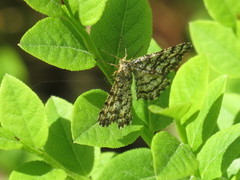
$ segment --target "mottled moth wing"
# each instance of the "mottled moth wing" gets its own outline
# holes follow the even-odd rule
[[[100,126],[107,126],[114,122],[118,123],[118,127],[122,127],[126,125],[130,124],[132,117],[131,109],[132,105],[132,95],[131,91],[132,77],[132,72],[136,81],[136,87],[137,99],[142,98],[146,100],[153,100],[158,98],[160,92],[164,90],[170,83],[170,81],[167,76],[169,72],[177,68],[184,54],[191,49],[191,43],[183,43],[169,48],[161,51],[140,57],[131,61],[121,60],[119,66],[119,70],[115,73],[116,75],[115,80],[105,103],[99,115],[98,119]]]
[[[137,99],[141,99],[140,98],[147,100],[153,100],[159,97],[159,93],[169,86],[170,82],[168,78],[160,74],[154,73],[150,74],[149,72],[142,72],[134,71],[135,79],[136,83]]]
[[[192,48],[190,43],[184,43],[162,50],[162,51],[143,56],[136,59],[131,62],[132,71],[136,80],[136,84],[137,98],[142,98],[146,100],[153,100],[159,97],[159,93],[165,89],[170,83],[170,81],[167,76],[170,72],[178,67],[183,55]]]
[[[131,108],[132,104],[132,94],[131,90],[132,78],[132,74],[130,69],[126,68],[120,68],[116,73],[115,81],[114,82],[106,101],[105,102],[104,106],[100,112],[98,119],[100,125],[103,126],[107,126],[114,122],[118,122],[118,127],[122,127],[125,125],[129,124],[132,118]]]

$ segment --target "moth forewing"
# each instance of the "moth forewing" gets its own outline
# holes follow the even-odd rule
[[[132,105],[132,94],[131,89],[133,74],[135,79],[136,85],[136,89],[137,99],[142,98],[146,100],[153,100],[159,97],[159,93],[165,89],[170,83],[170,81],[167,76],[170,71],[174,70],[178,67],[183,55],[192,47],[191,43],[181,43],[181,44],[162,50],[162,51],[150,54],[137,58],[132,61],[127,61],[124,59],[120,60],[119,69],[115,73],[115,80],[105,103],[99,115],[98,119],[100,126],[107,126],[114,122],[118,123],[118,127],[122,127],[131,123],[132,117],[131,107]]]
[[[132,73],[128,61],[122,60],[119,66],[119,68],[116,74],[115,80],[109,94],[101,111],[100,112],[98,119],[101,126],[107,126],[111,124],[113,122],[117,122],[119,127],[123,127],[125,125],[130,123],[132,116],[131,110],[132,102],[132,94],[131,90],[132,78]]]

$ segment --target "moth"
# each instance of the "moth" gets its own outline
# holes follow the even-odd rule
[[[176,69],[181,61],[184,54],[190,50],[192,46],[190,42],[185,42],[158,52],[142,56],[130,61],[123,59],[120,60],[119,66],[118,70],[114,73],[115,79],[109,94],[106,100],[104,105],[99,114],[98,121],[101,126],[108,126],[112,123],[117,123],[119,128],[123,127],[130,124],[132,119],[132,114],[131,110],[132,104],[132,96],[131,87],[134,77],[136,84],[136,91],[137,99],[141,98],[145,100],[154,100],[158,98],[161,91],[170,85],[170,81],[168,77],[167,77],[170,72]]]

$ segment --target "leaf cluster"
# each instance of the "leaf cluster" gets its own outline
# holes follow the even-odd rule
[[[65,179],[69,177],[73,179],[95,179],[99,180],[116,179],[173,179],[239,179],[240,132],[239,117],[240,95],[236,91],[235,85],[239,83],[240,35],[238,16],[240,12],[240,4],[238,0],[223,1],[219,4],[212,0],[203,1],[213,20],[196,21],[190,22],[190,35],[198,55],[192,58],[181,67],[173,80],[171,88],[162,93],[159,99],[152,101],[137,100],[133,96],[133,124],[120,129],[114,124],[107,127],[100,127],[97,118],[107,96],[106,92],[98,89],[94,89],[81,94],[73,104],[58,97],[52,97],[44,104],[32,90],[19,80],[9,75],[5,75],[2,81],[0,89],[0,149],[4,150],[23,149],[38,156],[40,160],[28,162],[11,173],[10,179]],[[114,69],[109,63],[118,64],[118,58],[124,57],[127,51],[127,59],[134,58],[160,49],[151,37],[151,11],[147,0],[80,0],[76,1],[72,0],[24,0],[28,5],[49,17],[42,19],[26,32],[19,44],[22,49],[45,62],[54,66],[72,71],[85,70],[97,65],[111,82]],[[135,149],[119,154],[111,152],[101,152],[101,147],[118,148],[133,143],[138,137],[142,137],[149,147]],[[180,140],[162,130],[174,121],[177,127]]]

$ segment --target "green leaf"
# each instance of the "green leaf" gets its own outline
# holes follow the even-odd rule
[[[15,77],[24,81],[26,81],[28,77],[28,74],[27,69],[23,61],[17,52],[12,47],[4,46],[6,47],[1,47],[0,52],[0,81],[1,81],[3,76],[7,73],[12,75]]]
[[[40,21],[29,30],[28,30],[22,38],[19,45],[22,49],[45,62],[60,68],[71,70],[83,70],[91,68],[95,65],[95,61],[93,57],[87,50],[83,42],[82,38],[78,35],[70,24],[62,19],[50,18],[46,18]]]
[[[100,149],[92,147],[76,144],[74,144],[72,139],[71,132],[71,120],[70,118],[72,113],[73,105],[64,100],[56,97],[51,97],[46,104],[46,109],[48,117],[49,123],[49,134],[48,139],[45,146],[44,145],[44,150],[53,158],[60,163],[66,168],[73,172],[81,175],[85,175],[89,174],[93,167],[94,159],[94,151],[98,150]]]
[[[37,11],[38,11],[46,15],[54,17],[59,17],[63,15],[63,12],[61,8],[61,4],[60,2],[62,1],[56,0],[42,0],[38,1],[34,0],[24,0],[28,5]]]
[[[231,164],[227,170],[228,178],[233,177],[231,176],[238,174],[236,173],[240,172],[240,158],[236,159],[231,163]]]
[[[58,118],[63,118],[69,121],[71,121],[72,112],[73,108],[73,105],[65,100],[61,98],[55,96],[51,96],[46,103],[46,110],[49,123],[49,125],[50,125],[55,122]]]
[[[111,179],[118,180],[124,180],[122,179],[131,180],[136,180],[143,179],[154,180],[155,178],[154,171],[152,165],[152,160],[151,151],[148,149],[142,148],[138,148],[140,149],[136,149],[125,152],[117,156],[108,162],[100,174],[96,179],[97,180],[113,180]]]
[[[206,141],[212,134],[214,130],[215,127],[216,129],[216,123],[221,106],[224,91],[225,91],[226,80],[226,76],[220,76],[220,77],[216,79],[209,84],[208,90],[205,96],[204,103],[203,103],[199,113],[195,119],[191,121],[186,124],[186,132],[189,144],[193,149],[195,151],[200,147],[202,143]]]
[[[153,157],[153,161],[155,173],[157,176],[159,180],[162,179],[168,179],[175,180],[188,176],[192,175],[194,172],[198,167],[198,162],[191,149],[189,145],[181,143],[174,137],[166,132],[160,132],[155,135],[152,141],[151,149],[152,151]]]
[[[215,134],[210,138],[208,140],[199,153],[197,157],[199,161],[199,171],[202,178],[203,179],[214,179],[221,176],[232,162],[239,154],[240,140],[240,124],[235,125],[228,128],[224,129],[220,131]]]
[[[0,128],[0,149],[3,150],[7,150],[20,149],[22,147],[22,143],[16,138],[12,132],[2,128]]]
[[[192,58],[179,69],[173,81],[171,88],[169,104],[169,108],[181,108],[181,112],[187,112],[182,117],[183,113],[178,113],[176,114],[174,110],[172,116],[173,117],[179,117],[176,119],[181,119],[181,123],[183,123],[194,113],[198,110],[203,102],[203,95],[205,94],[207,86],[208,80],[208,72],[209,74],[208,66],[208,62],[207,62],[205,57],[203,56],[197,56],[193,58]],[[191,108],[189,108],[189,104],[192,104]]]
[[[151,10],[148,1],[144,0],[123,0],[119,1],[113,0],[108,0],[106,4],[105,10],[101,18],[97,23],[92,26],[91,31],[91,37],[94,42],[99,49],[102,56],[104,60],[113,63],[118,64],[118,60],[126,55],[128,59],[136,57],[143,55],[147,52],[151,38],[152,32],[152,21]],[[120,58],[112,58],[113,55]]]
[[[80,0],[64,0],[64,2],[66,5],[66,7],[71,8],[67,10],[70,11],[78,21],[79,19],[79,8]]]
[[[12,132],[18,140],[27,146],[35,148],[41,148],[45,143],[47,139],[48,134],[48,130],[47,119],[44,107],[41,101],[33,91],[20,81],[9,75],[5,75],[1,85],[0,92],[0,117],[2,127]]]
[[[238,18],[238,16],[240,12],[240,1],[236,0],[227,0],[229,1],[222,0],[218,1],[218,3],[217,4],[215,0],[204,0],[204,3],[209,13],[212,17],[214,20],[218,21],[224,25],[227,26],[231,27],[235,27],[236,26],[236,22]]]
[[[240,100],[240,96],[239,94],[231,93],[225,93],[224,96],[220,113],[218,119],[218,125],[220,129],[228,128],[229,127],[236,123],[234,122],[239,122],[239,118]]]
[[[125,146],[135,141],[140,134],[143,126],[137,125],[130,125],[120,129],[118,128],[116,122],[107,127],[101,127],[97,121],[100,110],[103,106],[105,100],[107,96],[107,93],[101,90],[91,90],[87,92],[80,95],[74,104],[73,116],[72,129],[73,138],[75,143],[92,146],[105,147],[115,148]]]
[[[237,25],[236,32],[237,30],[236,34],[239,40],[240,36],[240,21],[239,20],[237,21]]]
[[[154,39],[151,39],[150,45],[148,49],[148,54],[156,52],[161,51],[161,49],[157,43]]]
[[[207,55],[209,61],[212,68],[217,72],[221,74],[227,74],[233,77],[240,77],[240,55],[239,51],[240,47],[240,43],[233,31],[229,28],[223,26],[215,22],[209,21],[196,21],[191,23],[190,24],[190,31],[192,40],[195,47],[198,53],[199,54],[203,54]]]
[[[191,107],[191,104],[189,103],[183,103],[181,104],[180,104],[170,108],[165,108],[165,109],[158,106],[154,105],[149,106],[149,109],[154,113],[167,116],[171,117],[177,120],[178,121],[180,121],[182,117],[184,117],[189,111]]]
[[[101,153],[99,157],[95,159],[95,164],[93,170],[90,175],[91,175],[92,179],[96,179],[97,175],[98,177],[99,175],[103,170],[105,166],[112,158],[116,156],[116,153],[112,152],[104,152],[102,153]]]
[[[29,162],[20,167],[16,170],[12,172],[9,179],[12,180],[18,180],[22,179],[27,180],[43,180],[50,179],[65,180],[65,179],[67,176],[65,172],[63,170],[59,169],[53,169],[52,167],[45,163],[40,161],[31,161],[33,162]]]
[[[137,99],[136,89],[135,84],[135,79],[133,79],[132,89],[133,103],[133,107],[134,111],[133,115],[135,119],[136,119],[145,125],[145,129],[146,128],[153,133],[162,129],[166,128],[172,121],[170,118],[161,116],[162,115],[152,113],[148,108],[148,107],[153,105],[156,104],[162,107],[167,107],[168,103],[169,95],[169,88],[168,88],[163,92],[161,92],[159,97],[155,100],[150,101],[142,99]]]
[[[107,0],[79,0],[79,13],[80,19],[83,25],[92,25],[96,23],[101,17],[103,13]]]

